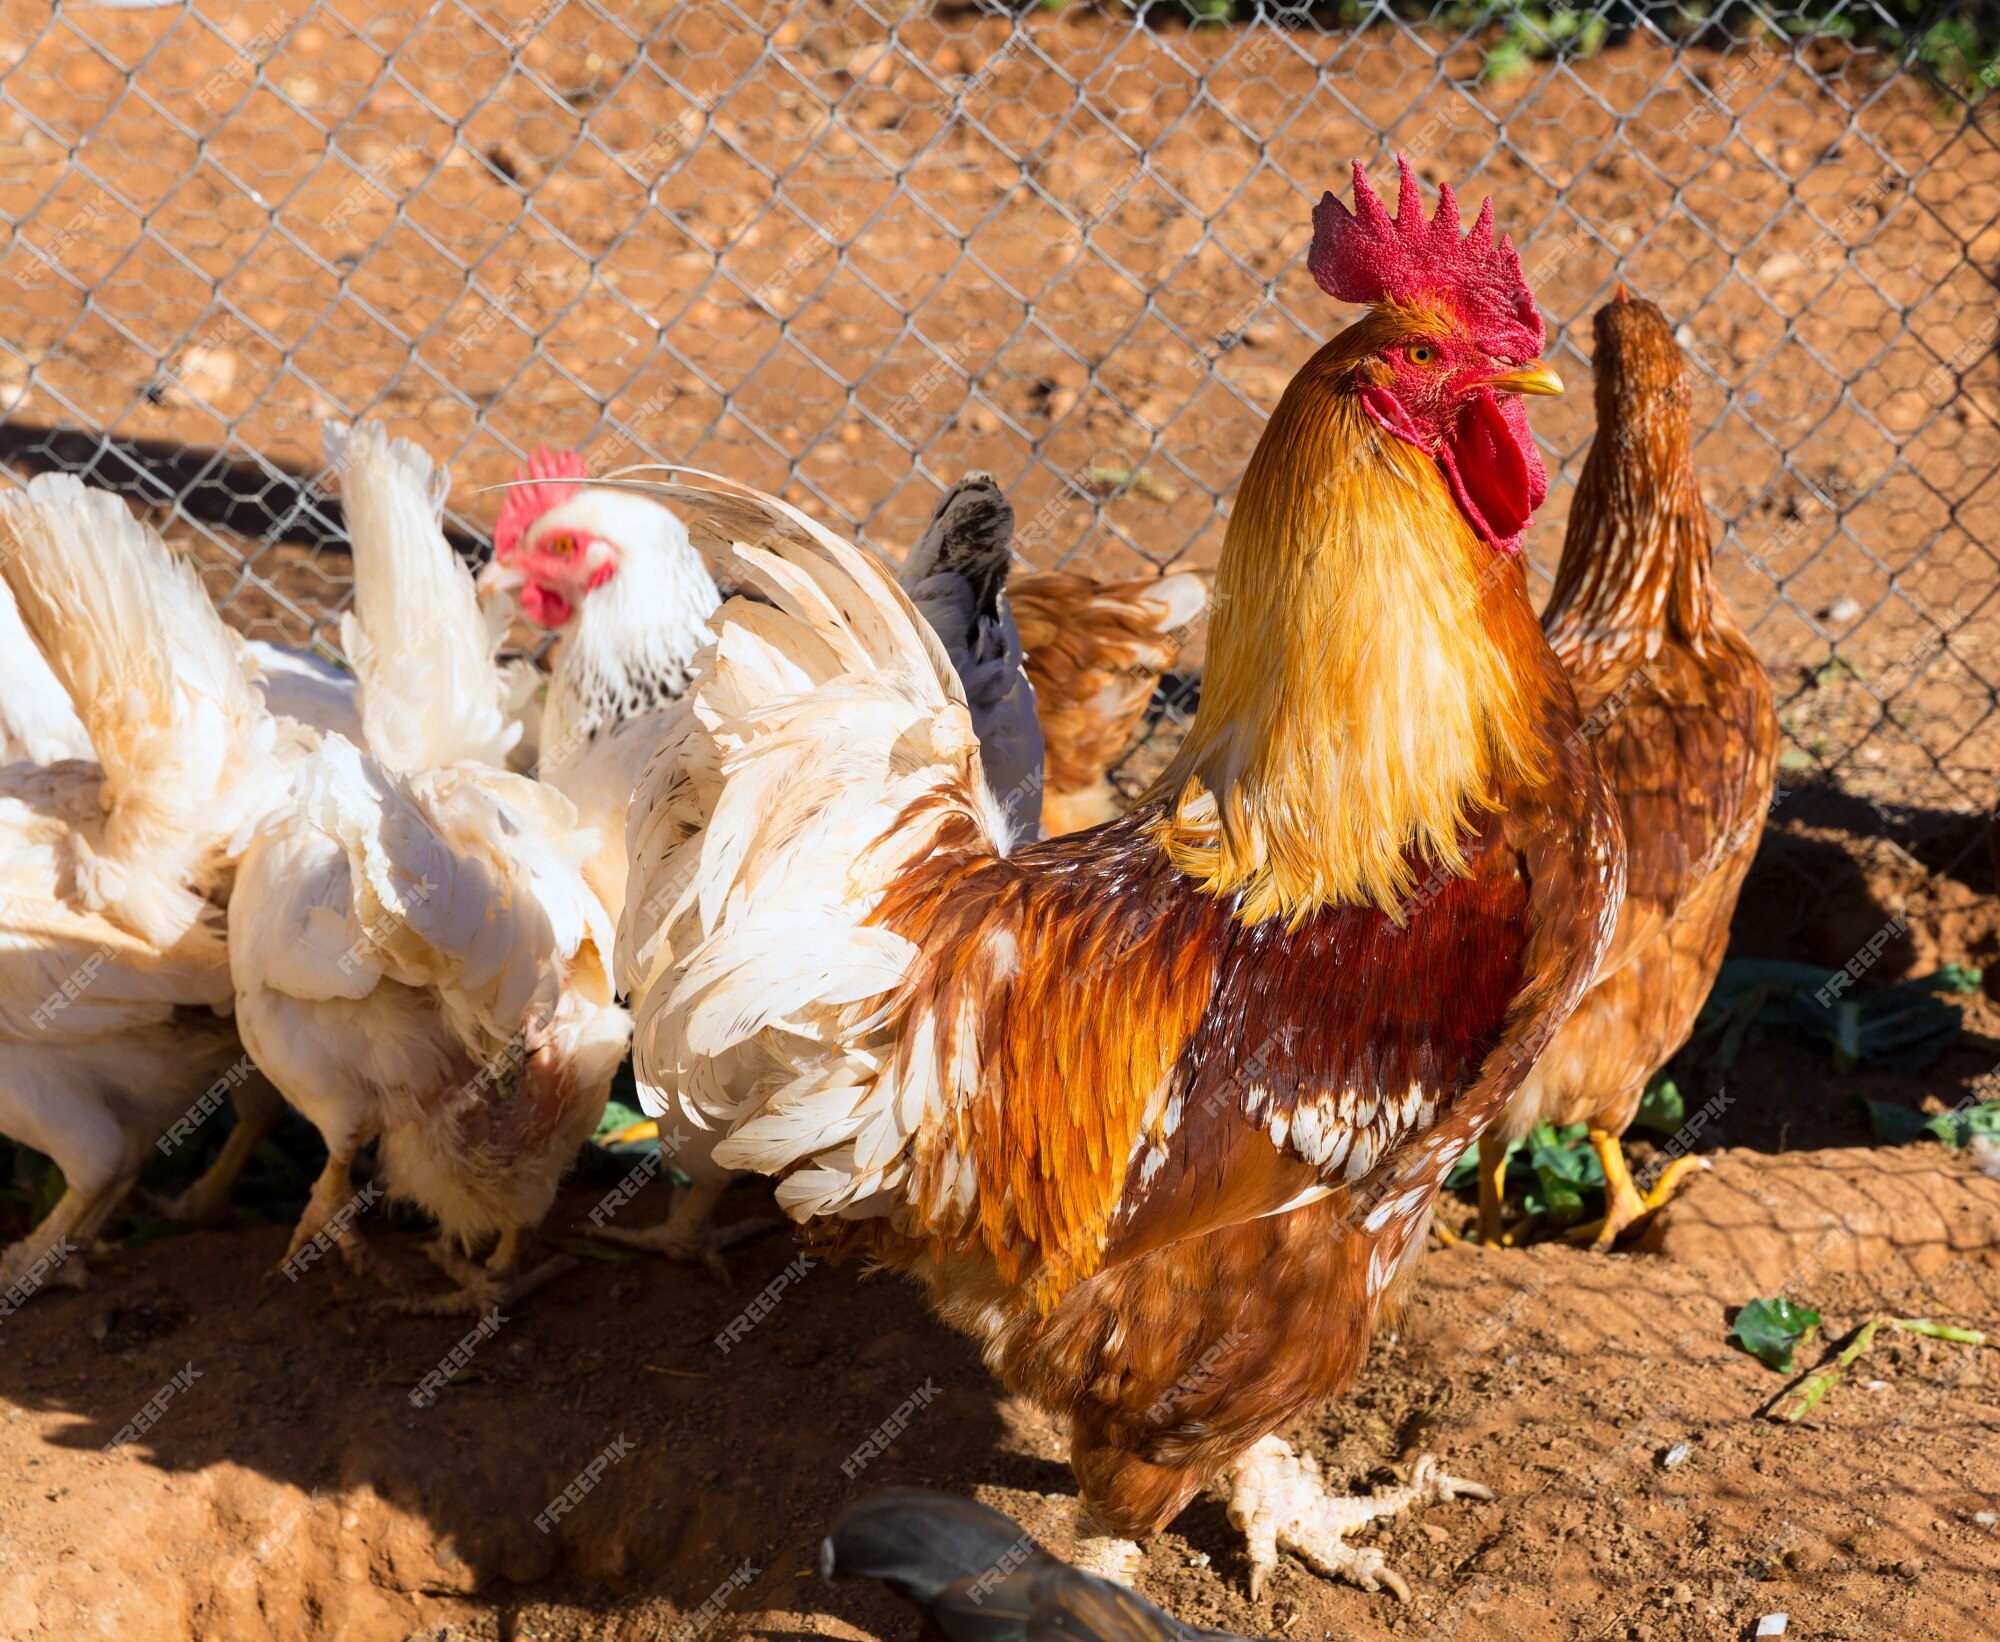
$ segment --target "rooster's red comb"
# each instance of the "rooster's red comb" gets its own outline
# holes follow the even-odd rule
[[[508,489],[495,525],[493,544],[494,558],[504,561],[513,554],[536,519],[570,498],[590,475],[581,455],[571,451],[552,451],[544,444],[531,456],[527,464],[516,468],[516,479],[537,481]]]
[[[1461,239],[1457,203],[1450,183],[1441,183],[1439,209],[1426,223],[1420,187],[1407,158],[1399,154],[1400,186],[1398,210],[1393,220],[1368,181],[1361,161],[1353,162],[1355,205],[1351,214],[1329,191],[1314,212],[1314,234],[1307,265],[1319,286],[1338,300],[1369,304],[1429,297],[1447,302],[1465,318],[1481,348],[1499,358],[1523,361],[1540,352],[1544,336],[1543,321],[1524,282],[1517,253],[1508,236],[1495,237],[1492,199],[1485,199],[1472,230]]]

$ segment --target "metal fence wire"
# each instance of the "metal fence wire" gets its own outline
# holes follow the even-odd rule
[[[378,414],[452,467],[456,523],[482,535],[514,461],[541,441],[581,448],[599,465],[651,457],[689,462],[781,490],[894,554],[911,540],[940,488],[973,467],[995,472],[1017,503],[1022,560],[1123,575],[1212,564],[1237,478],[1288,376],[1348,317],[1304,271],[1311,205],[1360,155],[1386,178],[1393,150],[1471,199],[1491,191],[1555,331],[1550,354],[1574,391],[1535,410],[1555,486],[1530,548],[1544,590],[1591,425],[1589,318],[1621,279],[1674,315],[1695,366],[1701,479],[1719,531],[1722,582],[1779,683],[1791,776],[1816,770],[1884,808],[1986,809],[1996,797],[2000,447],[1994,272],[2000,257],[2000,121],[1979,77],[1934,72],[1906,15],[1876,6],[1731,6],[1696,28],[1674,7],[1393,7],[1207,7],[1210,19],[1118,7],[555,0],[400,7],[374,0],[87,5],[0,0],[0,437],[17,472],[59,465],[144,489],[246,631],[331,645],[348,575],[337,535],[311,527],[320,418]]]

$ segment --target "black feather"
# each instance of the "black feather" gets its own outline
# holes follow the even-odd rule
[[[1014,512],[994,477],[974,471],[954,485],[938,503],[924,534],[905,560],[898,578],[906,589],[931,576],[952,573],[962,576],[973,592],[977,615],[995,619],[1009,573],[1014,532]]]
[[[898,1489],[870,1495],[845,1511],[821,1545],[820,1568],[825,1578],[870,1577],[881,1580],[923,1613],[926,1633],[955,1642],[1238,1642],[1228,1634],[1188,1627],[1121,1585],[1086,1574],[1041,1549],[1010,1517],[974,1502],[927,1490]]]

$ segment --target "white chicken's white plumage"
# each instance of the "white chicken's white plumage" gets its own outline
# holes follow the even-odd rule
[[[33,641],[7,588],[0,582],[0,766],[20,762],[45,764],[67,759],[94,759],[89,739],[68,698]]]
[[[97,754],[102,783],[103,825],[76,839],[72,885],[82,907],[102,913],[158,945],[172,944],[204,913],[217,850],[245,820],[268,812],[284,784],[274,759],[275,730],[228,634],[190,566],[180,562],[109,493],[89,490],[68,475],[48,475],[0,498],[0,542],[7,583],[53,674],[71,700]]]
[[[362,683],[362,729],[368,752],[393,769],[414,771],[466,759],[502,768],[522,729],[508,709],[512,692],[468,574],[445,538],[440,520],[450,478],[420,446],[368,421],[353,426],[329,421],[321,429],[327,463],[338,475],[353,550],[354,606],[342,619],[342,643]]]
[[[514,1282],[520,1237],[540,1222],[577,1147],[594,1131],[630,1033],[610,983],[613,922],[582,876],[596,839],[559,791],[500,767],[514,736],[469,578],[436,524],[429,465],[367,423],[355,429],[339,455],[353,540],[358,606],[345,631],[360,676],[368,752],[332,735],[298,766],[295,803],[246,852],[231,905],[230,954],[240,1031],[259,1065],[320,1130],[330,1154],[292,1248],[332,1226],[349,1257],[361,1258],[355,1230],[342,1219],[355,1149],[377,1136],[389,1188],[432,1213],[444,1234],[438,1256],[463,1282],[458,1293],[419,1305],[474,1310],[533,1284]],[[455,1257],[489,1235],[498,1241],[484,1271]]]
[[[96,752],[64,689],[24,625],[11,593],[0,583],[0,765],[22,761],[45,764],[67,759],[96,760]],[[354,739],[361,735],[355,678],[315,655],[259,640],[239,640],[272,714],[291,717],[315,730],[340,732]],[[43,480],[42,497],[55,496],[79,481],[51,475]]]
[[[15,763],[0,773],[0,1132],[54,1157],[68,1189],[48,1218],[0,1260],[0,1290],[34,1269],[79,1274],[83,1262],[60,1252],[84,1246],[115,1210],[161,1133],[238,1060],[219,912],[236,848],[285,797],[284,744],[243,670],[237,647],[192,574],[114,497],[51,475],[0,498],[0,566],[24,624],[104,762]],[[246,1145],[261,1131],[248,1120],[238,1128]]]
[[[336,733],[358,742],[363,736],[357,679],[334,664],[312,653],[253,639],[244,641],[243,647],[270,712],[277,717],[289,717],[314,731]]]

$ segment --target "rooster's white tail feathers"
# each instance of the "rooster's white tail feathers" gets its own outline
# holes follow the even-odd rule
[[[274,756],[275,726],[246,671],[236,642],[216,612],[192,567],[173,558],[163,542],[116,498],[65,475],[46,475],[0,498],[0,567],[25,625],[72,703],[102,766],[105,821],[94,844],[79,841],[78,890],[84,904],[163,946],[171,946],[202,916],[210,877],[284,796],[287,778]]]
[[[868,922],[887,887],[934,848],[941,828],[968,818],[976,848],[1005,851],[1008,823],[987,787],[964,693],[948,658],[885,564],[806,520],[804,529],[766,547],[735,546],[736,566],[773,604],[733,599],[715,617],[719,640],[697,663],[698,681],[635,791],[627,831],[630,879],[620,935],[620,977],[634,1004],[634,1062],[647,1106],[729,1134],[714,1154],[723,1165],[788,1173],[779,1197],[794,1214],[856,1212],[896,1185],[897,1159],[924,1103],[902,1099],[862,1041],[918,955],[909,940]],[[784,1121],[810,1102],[812,1122]]]

